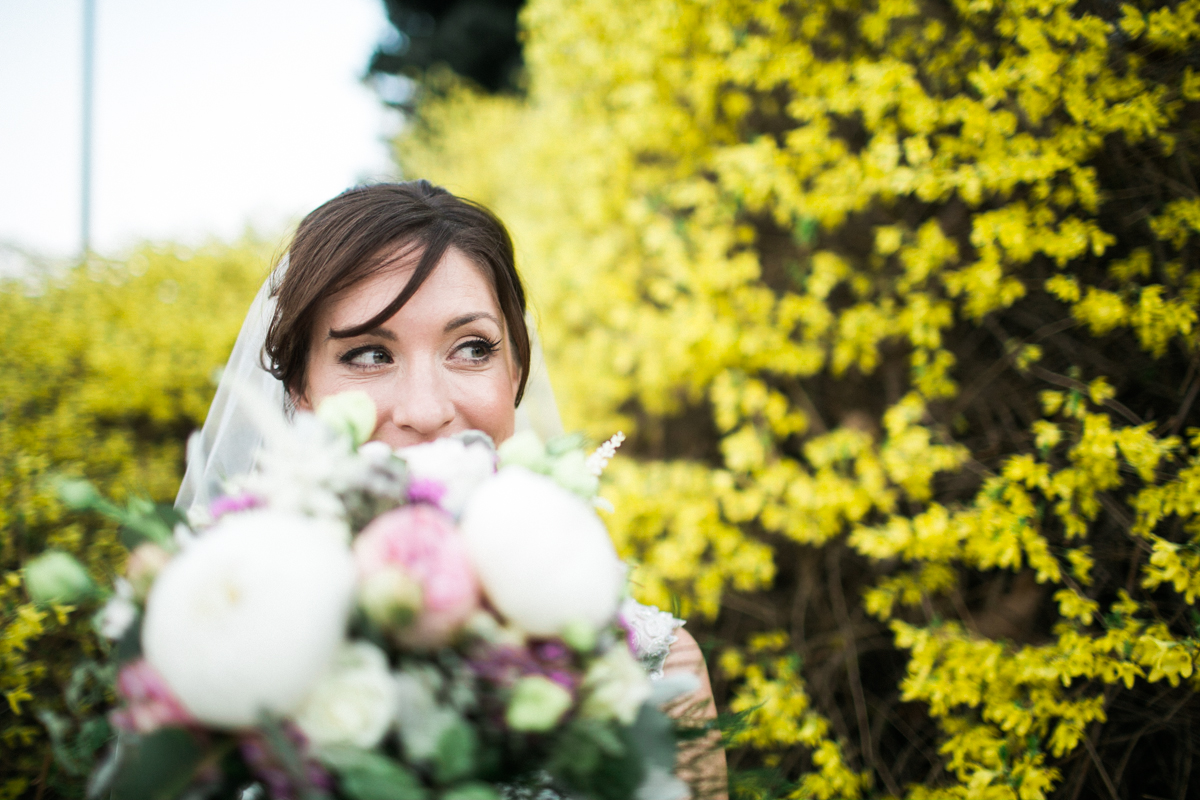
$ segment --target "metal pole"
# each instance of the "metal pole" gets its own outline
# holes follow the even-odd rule
[[[91,206],[93,99],[95,35],[95,0],[83,0],[83,55],[82,142],[80,227],[82,259],[86,260],[91,252]]]

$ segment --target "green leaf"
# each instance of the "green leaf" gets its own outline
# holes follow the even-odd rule
[[[25,563],[22,571],[26,590],[31,600],[37,605],[64,604],[77,604],[93,598],[97,595],[97,587],[84,566],[72,554],[51,548]]]
[[[80,763],[67,741],[72,726],[68,719],[52,711],[43,709],[37,712],[38,718],[50,737],[51,747],[55,761],[67,774],[79,776],[86,772],[86,764]]]
[[[715,723],[721,734],[721,746],[726,748],[733,747],[743,733],[749,730],[752,726],[751,715],[762,707],[761,703],[751,708],[736,712],[719,712]]]
[[[156,504],[141,498],[133,498],[129,502],[126,510],[115,509],[115,513],[108,514],[121,523],[120,534],[122,543],[131,550],[141,543],[149,541],[173,551],[175,547],[173,531],[176,525],[181,523],[186,524],[186,518],[170,505],[161,503]]]
[[[173,529],[176,524],[187,520],[169,504],[156,504],[147,498],[131,497],[123,508],[104,498],[91,483],[85,480],[63,478],[56,482],[55,487],[60,498],[69,508],[78,511],[95,511],[119,523],[121,541],[130,550],[146,540],[170,549],[174,549]]]
[[[793,232],[796,241],[805,246],[809,246],[815,241],[819,227],[816,219],[812,217],[802,216],[796,221]]]
[[[84,479],[77,479],[63,478],[55,482],[55,488],[60,499],[68,508],[78,511],[90,510],[103,502],[102,498],[91,482]]]
[[[377,752],[343,746],[323,748],[317,752],[318,759],[338,776],[340,787],[343,793],[354,800],[427,800],[428,793],[414,773],[403,765]]]
[[[64,693],[67,708],[73,715],[84,716],[95,706],[106,704],[115,690],[116,668],[110,664],[102,664],[89,659],[80,662],[73,670]]]
[[[646,762],[638,751],[630,729],[608,722],[578,718],[570,724],[556,743],[547,768],[557,780],[573,793],[603,800],[626,800],[632,796],[646,775]]]
[[[140,611],[115,645],[114,657],[116,664],[121,665],[136,659],[142,655],[141,634],[143,615]]]
[[[439,738],[434,756],[434,777],[440,783],[449,783],[469,777],[475,771],[478,743],[475,731],[460,718],[446,729]]]
[[[569,451],[583,448],[585,443],[585,439],[582,433],[571,433],[569,434],[563,434],[552,438],[546,442],[546,452],[552,457],[557,457],[562,455]]]
[[[468,782],[447,789],[441,796],[442,800],[500,800],[501,796],[495,788],[485,783],[479,782]]]
[[[258,726],[270,751],[285,772],[292,786],[297,790],[300,800],[307,798],[326,798],[327,794],[311,785],[305,763],[305,758],[300,748],[284,729],[281,720],[267,713],[262,713]]]
[[[206,752],[188,731],[178,728],[164,728],[151,734],[135,738],[131,737],[121,742],[122,753],[112,792],[112,800],[170,800],[181,794],[192,782]]]

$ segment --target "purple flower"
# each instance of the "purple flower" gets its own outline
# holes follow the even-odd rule
[[[408,498],[411,503],[427,503],[435,506],[439,505],[447,490],[444,483],[436,479],[416,477],[412,479],[408,487]]]
[[[578,676],[574,675],[569,672],[562,670],[553,670],[546,673],[546,677],[568,690],[573,692],[579,682]]]
[[[215,520],[226,514],[236,513],[252,509],[263,505],[263,500],[257,496],[247,493],[237,495],[222,496],[213,501],[210,507],[210,512]]]
[[[581,679],[573,665],[570,650],[557,641],[545,641],[534,645],[529,649],[511,646],[502,646],[488,650],[468,663],[481,679],[499,686],[511,686],[522,678],[530,676],[542,676],[560,685],[573,693],[580,683]]]
[[[542,661],[560,661],[569,656],[569,651],[562,643],[554,641],[544,641],[535,647],[534,652],[537,658]]]
[[[468,663],[480,678],[495,685],[509,686],[524,675],[540,673],[539,665],[529,652],[523,648],[511,646],[500,646],[486,651],[479,657],[473,659]]]
[[[304,789],[310,787],[330,791],[333,787],[331,776],[314,760],[307,755],[308,741],[301,731],[292,723],[284,723],[282,730],[287,738],[303,756],[304,780],[308,786],[300,785],[288,772],[278,754],[271,748],[262,734],[256,730],[242,737],[239,746],[240,753],[253,774],[266,786],[268,796],[277,800],[291,800],[305,794]]]

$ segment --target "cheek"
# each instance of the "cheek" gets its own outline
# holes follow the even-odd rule
[[[460,406],[460,412],[468,427],[480,430],[489,434],[498,445],[511,436],[514,430],[515,418],[514,395],[510,379],[507,375],[497,375],[495,380],[489,381],[487,387],[479,387],[480,391],[474,392],[472,397]]]
[[[311,358],[306,366],[303,389],[300,395],[293,394],[296,409],[314,411],[325,397],[334,394],[337,390],[331,387],[329,370]]]

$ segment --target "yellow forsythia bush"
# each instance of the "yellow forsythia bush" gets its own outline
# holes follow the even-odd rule
[[[682,609],[709,653],[720,704],[737,715],[730,733],[735,793],[747,797],[911,797],[1182,796],[1200,784],[1198,749],[1200,618],[1200,354],[1196,333],[1200,303],[1200,1],[1080,2],[1073,0],[530,0],[523,15],[529,92],[519,99],[482,96],[445,78],[427,90],[418,120],[395,144],[402,168],[491,205],[513,228],[565,418],[598,438],[624,428],[637,461],[613,462],[613,524],[622,551],[637,560],[641,599]]]
[[[19,569],[25,560],[50,547],[74,553],[106,585],[124,566],[116,529],[101,520],[68,512],[56,497],[55,478],[87,477],[114,499],[134,495],[171,503],[181,479],[187,435],[202,423],[215,386],[213,373],[224,364],[248,306],[270,265],[271,247],[250,240],[234,246],[210,245],[195,251],[144,246],[122,263],[95,262],[60,275],[34,275],[0,284],[0,798],[81,795],[87,769],[70,776],[53,762],[49,739],[37,712],[61,710],[67,694],[82,703],[78,685],[72,686],[72,667],[100,646],[89,619],[68,607],[38,608],[28,601]]]

